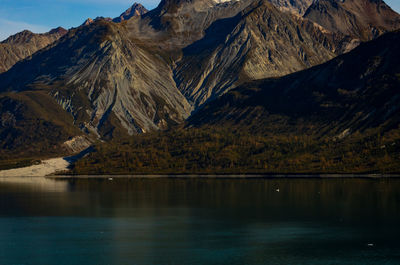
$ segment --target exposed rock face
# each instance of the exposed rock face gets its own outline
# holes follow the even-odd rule
[[[246,80],[280,76],[304,69],[326,61],[343,52],[347,52],[355,47],[360,43],[359,36],[349,35],[347,31],[336,31],[328,30],[307,16],[303,19],[299,15],[312,3],[308,1],[244,1],[231,1],[219,3],[212,0],[201,1],[169,0],[163,0],[156,9],[146,14],[143,19],[137,19],[129,21],[128,25],[131,36],[156,49],[169,52],[173,62],[174,77],[180,90],[196,108],[208,100],[220,95]],[[387,25],[383,25],[379,34],[394,29]],[[396,25],[397,14],[386,20]],[[382,20],[384,13],[376,15]],[[282,14],[282,10],[289,11]],[[365,0],[353,0],[361,2]],[[304,7],[299,9],[293,7]]]
[[[26,58],[30,56],[37,51],[47,46],[57,40],[61,37],[66,34],[67,30],[60,27],[55,29],[54,29],[47,33],[41,34],[36,34],[26,30],[11,36],[2,42],[0,44],[0,73],[4,72],[8,70],[17,62]]]
[[[168,27],[164,30],[154,30],[142,35],[143,39],[136,38],[135,31],[131,30],[130,25],[146,25],[153,16],[142,22],[140,18],[128,21],[128,25],[97,20],[88,27],[80,27],[72,30],[59,42],[37,53],[28,61],[18,65],[0,77],[1,90],[6,91],[21,91],[41,89],[53,97],[58,104],[73,117],[73,124],[85,132],[105,138],[112,137],[121,133],[127,134],[147,132],[151,130],[163,129],[183,121],[192,112],[192,107],[176,86],[171,64],[172,52],[176,51],[182,43],[192,40],[183,35],[177,34],[179,39],[173,49],[160,49],[154,45],[163,37],[176,29]],[[155,37],[148,45],[142,41],[151,37]],[[219,16],[214,16],[214,21]],[[202,13],[198,16],[207,15]],[[154,31],[158,34],[153,36]],[[172,33],[171,39],[175,38]],[[195,37],[200,34],[196,32]]]
[[[181,122],[189,115],[191,108],[187,101],[176,87],[169,66],[162,58],[137,46],[126,37],[128,34],[124,28],[111,22],[99,21],[88,27],[82,27],[70,30],[67,36],[55,45],[39,52],[30,60],[23,64],[17,65],[8,72],[0,77],[3,89],[24,91],[34,89],[42,89],[46,91],[68,112],[72,115],[75,125],[87,132],[91,132],[106,137],[110,137],[121,129],[131,134],[145,132]]]
[[[199,106],[208,100],[220,95],[243,81],[271,77],[278,77],[322,63],[334,57],[337,44],[333,41],[334,36],[323,31],[311,23],[289,13],[281,12],[273,5],[266,1],[259,1],[252,4],[234,17],[217,21],[210,26],[202,39],[183,49],[183,57],[177,61],[175,72],[178,87],[182,92],[195,106]]]
[[[89,147],[92,143],[91,142],[87,137],[83,136],[76,136],[78,137],[74,137],[63,143],[64,146],[73,153],[78,153],[84,150]]]
[[[342,138],[358,130],[362,131],[369,128],[397,129],[400,122],[400,63],[400,52],[398,45],[400,38],[400,30],[383,36],[371,42],[362,44],[351,52],[336,58],[322,65],[278,79],[268,79],[250,82],[231,91],[206,105],[189,119],[190,124],[198,126],[205,125],[232,126],[249,126],[255,130],[290,132],[303,131],[314,134],[330,134]]]
[[[400,28],[400,15],[395,12],[382,0],[316,0],[310,7],[303,16],[317,23],[327,29],[333,32],[340,32],[346,35],[349,35],[364,41],[373,39],[385,32],[392,31]]]
[[[268,0],[282,11],[287,11],[291,12],[295,14],[303,15],[313,2],[313,0],[297,0],[295,1],[291,0]]]
[[[118,23],[131,18],[131,17],[144,15],[144,14],[148,12],[148,11],[144,6],[139,3],[134,3],[131,7],[124,12],[118,17],[113,19],[113,21]]]

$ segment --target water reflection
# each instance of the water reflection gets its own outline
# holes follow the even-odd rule
[[[111,181],[107,179],[85,179],[55,180],[43,178],[15,178],[11,179],[0,179],[0,215],[32,215],[57,216],[61,215],[84,216],[136,216],[139,211],[156,211],[160,215],[165,209],[169,211],[175,209],[196,209],[196,213],[204,209],[210,209],[234,216],[244,210],[248,218],[265,215],[272,220],[277,219],[306,218],[313,218],[317,215],[321,218],[345,218],[350,216],[353,220],[377,218],[387,220],[398,216],[400,212],[400,181],[387,179],[381,180],[357,179],[203,179],[156,179],[118,178]]]
[[[393,179],[372,180],[368,179],[150,179],[139,178],[89,179],[55,180],[30,178],[21,180],[0,179],[0,260],[8,260],[12,263],[37,264],[80,264],[84,263],[99,264],[199,264],[212,263],[247,264],[400,264],[399,228],[400,218],[400,181]],[[60,261],[61,256],[73,253],[67,261]],[[26,251],[12,254],[15,248]],[[374,247],[368,247],[368,243],[373,243]]]
[[[8,189],[13,189],[19,191],[28,191],[30,190],[34,192],[36,191],[57,192],[63,192],[67,191],[68,182],[64,181],[56,181],[53,179],[41,177],[0,177],[0,192],[7,192]]]

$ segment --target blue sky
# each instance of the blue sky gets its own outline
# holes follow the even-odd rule
[[[98,16],[111,17],[115,17],[132,5],[135,0],[45,0],[0,0],[0,42],[9,36],[25,29],[28,29],[36,33],[46,32],[53,28],[60,26],[67,28],[79,26],[88,17],[94,18]],[[158,4],[160,0],[146,0],[140,1],[136,0],[149,9],[155,8]],[[385,2],[398,12],[400,12],[400,0],[388,0]]]
[[[9,36],[25,29],[28,29],[36,33],[46,32],[53,28],[60,26],[68,29],[69,28],[78,26],[82,23],[89,17],[94,18],[98,16],[110,17],[114,17],[118,16],[135,2],[135,0],[0,0],[0,42]],[[157,6],[160,0],[146,0],[141,2],[146,8],[151,9]]]

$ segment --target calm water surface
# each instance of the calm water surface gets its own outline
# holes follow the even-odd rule
[[[0,264],[286,264],[400,264],[400,180],[342,179],[156,179],[131,178],[56,180],[40,178],[0,178]]]

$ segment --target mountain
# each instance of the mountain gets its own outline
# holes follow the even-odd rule
[[[289,13],[283,12],[267,1],[256,1],[247,7],[234,17],[219,20],[208,27],[203,38],[185,47],[181,58],[176,61],[175,77],[179,89],[196,107],[224,93],[233,87],[245,81],[256,79],[281,76],[311,67],[326,61],[336,56],[339,45],[346,45],[343,37],[338,41],[338,36],[325,32],[319,27],[308,21]]]
[[[158,7],[140,16],[134,16],[123,23],[117,23],[104,19],[97,19],[85,26],[71,29],[59,40],[38,51],[0,76],[0,98],[11,100],[17,105],[25,106],[32,119],[51,124],[58,124],[53,116],[47,116],[44,104],[37,104],[42,97],[53,104],[53,115],[63,117],[68,116],[59,127],[60,135],[59,142],[84,134],[86,138],[107,140],[123,136],[170,128],[185,121],[194,110],[198,114],[202,105],[217,98],[243,83],[256,79],[279,77],[309,68],[327,61],[342,53],[353,45],[354,38],[339,32],[331,32],[309,19],[300,16],[300,11],[282,11],[282,7],[269,1],[249,0],[221,2],[212,0],[163,0]],[[6,104],[3,111],[13,113]],[[302,3],[306,6],[306,1],[291,1],[291,3]],[[7,126],[13,127],[14,123],[6,122]]]
[[[393,11],[383,0],[315,0],[307,10],[304,15],[304,17],[322,26],[326,29],[333,32],[339,32],[359,39],[363,41],[370,40],[385,32],[392,31],[400,28],[400,15]]]
[[[324,174],[328,173],[341,174],[364,174],[368,173],[389,174],[398,174],[400,170],[400,66],[398,62],[400,58],[400,31],[384,34],[384,35],[324,64],[280,78],[272,78],[246,83],[203,105],[188,119],[185,127],[179,127],[163,132],[157,132],[124,138],[116,138],[108,142],[94,144],[94,151],[74,164],[72,174],[79,174],[247,174]]]
[[[114,128],[120,128],[129,133],[137,133],[166,127],[170,124],[182,122],[189,114],[191,109],[189,104],[175,86],[169,67],[163,59],[137,46],[127,38],[128,34],[124,28],[117,24],[103,20],[99,20],[87,27],[81,27],[70,30],[66,36],[55,45],[42,50],[25,63],[17,65],[8,72],[0,77],[3,90],[14,91],[30,91],[45,90],[74,118],[74,124],[84,131],[102,135],[112,135]]]
[[[98,18],[69,31],[0,75],[0,160],[59,155],[79,151],[93,143],[96,151],[76,165],[76,172],[85,173],[88,165],[100,164],[93,168],[97,173],[120,172],[122,160],[130,172],[239,172],[248,172],[249,168],[261,172],[303,167],[304,172],[326,172],[327,168],[336,172],[350,172],[385,170],[391,162],[390,172],[398,171],[399,117],[399,31],[384,33],[398,27],[398,15],[379,0],[352,0],[323,2],[250,0],[232,1],[204,0],[162,0],[158,7],[140,16],[134,16],[118,24],[106,18]],[[20,46],[23,52],[30,42],[23,35],[7,40],[10,49]],[[362,40],[374,39],[355,48]],[[354,161],[354,154],[364,154]],[[6,50],[0,56],[9,56]]]
[[[241,83],[253,79],[282,76],[297,71],[322,63],[357,46],[361,42],[358,38],[339,31],[332,32],[307,17],[296,15],[297,11],[287,12],[282,12],[284,5],[279,1],[231,1],[221,3],[217,1],[177,1],[165,0],[155,9],[146,14],[143,19],[130,20],[127,25],[132,35],[143,43],[154,43],[153,48],[169,52],[173,62],[174,78],[179,89],[196,109],[205,102],[222,94]],[[311,3],[305,1],[290,1],[305,6]],[[398,19],[396,17],[386,19],[389,21]],[[393,30],[387,27],[381,32]]]
[[[139,3],[137,3],[135,2],[131,7],[124,12],[118,17],[113,19],[113,21],[118,23],[129,19],[134,16],[139,16],[143,15],[149,11],[144,7],[144,6]]]
[[[36,34],[26,30],[9,37],[5,40],[0,43],[0,73],[4,72],[10,69],[15,63],[28,57],[35,53],[37,51],[47,46],[60,38],[68,31],[60,27],[43,34]]]
[[[238,128],[249,128],[253,131],[268,131],[272,133],[293,133],[337,137],[342,138],[356,132],[364,132],[369,129],[379,128],[382,132],[399,129],[400,119],[400,66],[398,62],[400,58],[399,42],[400,38],[400,31],[388,33],[373,41],[362,44],[352,51],[321,65],[280,78],[267,79],[250,82],[231,91],[206,105],[189,118],[189,126],[232,126]]]
[[[258,36],[250,37],[252,19],[261,19],[264,14],[277,24],[282,23],[282,31],[270,23],[265,24],[265,30],[282,32],[272,34],[277,40],[270,45],[280,44],[281,54],[280,58],[275,58],[276,53],[271,52],[271,58],[262,60],[276,60],[287,56],[286,66],[290,63],[289,73],[321,62],[334,56],[328,45],[323,46],[324,39],[313,40],[320,32],[319,28],[313,27],[307,31],[289,15],[281,12],[265,1],[251,5],[242,13],[236,15],[234,10],[241,10],[247,7],[245,3],[234,2],[230,3],[207,5],[202,1],[196,1],[193,5],[188,2],[182,3],[183,9],[193,13],[188,18],[195,19],[200,23],[183,23],[181,13],[177,13],[173,10],[166,13],[161,10],[168,10],[174,6],[169,2],[162,4],[155,10],[140,17],[132,18],[124,25],[103,20],[96,20],[88,26],[70,30],[63,39],[36,54],[29,60],[17,65],[8,72],[0,76],[1,91],[27,91],[46,90],[73,118],[73,124],[85,132],[107,138],[126,133],[141,133],[164,128],[183,122],[193,109],[181,87],[192,80],[182,80],[183,71],[199,76],[204,69],[187,68],[188,60],[193,60],[193,47],[199,47],[196,41],[200,40],[199,62],[207,51],[210,42],[212,49],[220,49],[225,45],[213,30],[219,28],[214,26],[234,22],[224,37],[238,30],[240,34],[232,35],[225,53],[233,50],[244,51],[226,58],[219,51],[223,63],[215,64],[214,71],[225,72],[227,67],[234,67],[237,61],[244,61],[252,51],[248,47],[259,45],[264,41],[252,42],[262,36],[263,32],[257,32]],[[250,70],[255,73],[271,69],[276,71],[273,66],[267,69],[265,63],[258,68]],[[229,79],[241,71],[241,66],[230,73]],[[268,52],[263,45],[260,49],[261,57]],[[182,53],[183,45],[192,45]],[[203,34],[207,27],[212,35]],[[281,45],[287,41],[292,45]],[[300,39],[310,44],[301,43]],[[242,41],[249,39],[248,44]],[[190,52],[186,58],[186,50]],[[206,40],[206,45],[200,44]]]

